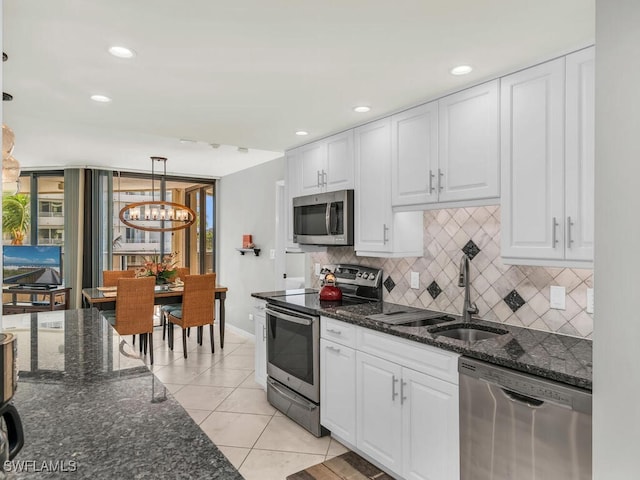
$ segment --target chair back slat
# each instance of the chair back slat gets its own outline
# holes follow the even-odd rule
[[[120,335],[147,333],[151,333],[153,329],[154,299],[155,277],[151,276],[150,277],[134,278],[120,278],[117,282],[116,311],[116,320],[115,327]]]
[[[135,278],[135,270],[103,270],[103,286],[108,287],[117,286],[117,282],[119,278]]]
[[[188,275],[182,279],[184,283],[182,310],[182,319],[184,323],[183,328],[204,325],[213,323],[215,316],[215,287],[216,273],[211,274],[193,275]]]

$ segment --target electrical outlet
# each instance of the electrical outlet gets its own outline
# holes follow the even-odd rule
[[[272,260],[274,260],[276,256],[276,252],[275,249],[270,249],[270,253],[269,253],[271,261]]]
[[[565,287],[557,286],[550,286],[550,308],[555,309],[566,310],[566,291]]]
[[[412,270],[411,274],[410,283],[410,287],[413,289],[418,289],[419,287],[419,272],[413,272]]]
[[[253,314],[249,314],[249,319],[250,321],[254,321],[254,316]]]
[[[321,267],[320,263],[315,263],[314,266],[315,274],[316,276],[320,276],[321,274]]]
[[[586,312],[592,314],[594,313],[594,289],[592,288],[587,288],[586,293]]]

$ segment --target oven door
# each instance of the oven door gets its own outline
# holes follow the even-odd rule
[[[309,315],[269,304],[265,310],[267,327],[267,372],[270,377],[280,382],[301,395],[317,403],[319,402],[319,316]]]

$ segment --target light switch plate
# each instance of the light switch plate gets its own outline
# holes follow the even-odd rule
[[[419,287],[419,272],[413,272],[412,270],[411,274],[410,283],[410,287],[413,289],[418,289]]]
[[[559,309],[563,310],[566,309],[566,291],[565,287],[557,286],[550,286],[550,308],[555,309]]]
[[[321,267],[320,263],[315,263],[314,266],[315,274],[316,276],[320,276],[321,272]]]
[[[270,249],[270,258],[271,260],[275,259],[276,253],[275,249]]]
[[[591,314],[594,313],[594,289],[592,288],[587,288],[586,293],[586,312]]]

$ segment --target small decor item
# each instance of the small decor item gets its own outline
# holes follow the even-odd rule
[[[252,235],[248,234],[243,234],[242,248],[248,249],[246,248],[254,248],[255,246],[253,242],[252,241]]]
[[[175,260],[178,254],[177,252],[173,252],[162,257],[162,261],[159,261],[158,256],[155,256],[151,259],[145,261],[144,266],[140,267],[136,270],[136,277],[156,276],[156,285],[162,285],[170,283],[172,279],[177,273],[177,261]]]
[[[3,232],[9,232],[12,238],[11,245],[22,245],[26,235],[29,226],[30,216],[29,208],[30,200],[30,196],[23,194],[16,194],[12,195],[4,195],[2,203],[2,220]]]

